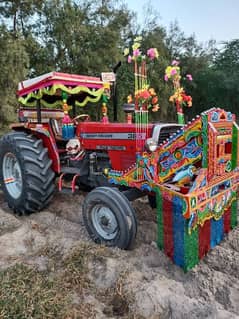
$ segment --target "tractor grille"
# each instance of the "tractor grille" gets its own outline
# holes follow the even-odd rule
[[[169,126],[167,126],[161,127],[158,139],[158,145],[160,145],[162,143],[174,133],[178,131],[180,128],[180,126],[179,125],[175,126],[171,125]]]

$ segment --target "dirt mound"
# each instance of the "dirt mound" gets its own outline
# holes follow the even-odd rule
[[[45,300],[42,296],[37,300],[32,300],[16,310],[21,318],[21,311],[29,311],[28,304],[38,312],[38,318],[48,311],[48,318],[152,318],[239,318],[239,229],[233,230],[225,240],[202,260],[199,265],[186,274],[169,260],[156,246],[156,212],[150,208],[144,200],[139,200],[134,203],[138,221],[138,232],[135,244],[131,251],[124,251],[114,248],[108,248],[96,245],[90,240],[83,224],[81,209],[81,204],[85,195],[82,193],[78,195],[70,196],[57,194],[48,209],[37,214],[19,217],[12,215],[0,194],[0,264],[1,272],[6,279],[6,272],[14,271],[15,277],[23,271],[18,271],[19,264],[26,268],[26,286],[31,282],[30,290],[34,295],[37,290],[33,282],[27,280],[27,274],[34,270],[38,282],[45,283],[41,287],[50,285],[48,291],[54,293],[59,292],[57,307],[62,310],[56,316],[51,307],[47,308],[50,297],[43,305],[39,300]],[[1,289],[0,314],[5,314],[0,318],[11,318],[15,315],[6,307],[10,301],[8,291],[14,292],[17,301],[18,288],[9,280],[2,292]]]

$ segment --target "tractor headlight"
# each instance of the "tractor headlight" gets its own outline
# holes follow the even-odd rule
[[[152,138],[148,138],[145,143],[146,149],[151,152],[157,151],[156,150],[158,146],[154,139]]]

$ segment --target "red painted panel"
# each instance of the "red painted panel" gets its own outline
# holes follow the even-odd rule
[[[199,226],[199,259],[200,259],[205,256],[208,251],[209,251],[210,247],[210,220],[206,220],[203,226]]]
[[[174,248],[173,241],[173,208],[172,201],[168,199],[164,198],[163,199],[163,216],[164,236],[164,248],[166,255],[170,257],[173,261]]]
[[[88,150],[100,150],[108,152],[111,161],[111,165],[112,169],[117,170],[123,170],[127,169],[136,162],[136,141],[135,137],[136,133],[136,128],[135,124],[119,123],[88,122],[82,122],[77,126],[76,134],[79,138],[83,147]],[[142,136],[144,140],[152,134],[152,125],[149,125],[149,129]]]
[[[60,164],[59,151],[55,142],[55,139],[53,138],[53,134],[51,129],[49,125],[48,124],[44,124],[44,128],[51,134],[47,135],[46,135],[36,131],[35,133],[38,137],[38,138],[42,139],[44,147],[46,147],[48,150],[48,155],[49,157],[52,161],[52,168],[54,172],[59,173],[60,173]]]
[[[231,229],[231,209],[230,207],[225,211],[224,216],[224,233],[229,233],[229,232]]]

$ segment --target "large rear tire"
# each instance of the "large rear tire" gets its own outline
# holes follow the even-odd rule
[[[86,228],[91,238],[97,243],[104,244],[108,246],[118,247],[122,249],[129,249],[132,245],[137,233],[137,224],[134,210],[127,198],[117,189],[108,187],[98,187],[92,191],[87,195],[83,204],[83,217]]]
[[[20,214],[32,213],[38,211],[46,207],[52,197],[55,188],[54,179],[55,175],[51,167],[52,162],[48,156],[47,149],[43,147],[42,140],[38,139],[34,136],[23,132],[16,132],[14,131],[3,136],[0,141],[0,181],[5,198],[8,203],[9,207],[13,209],[15,213]]]

